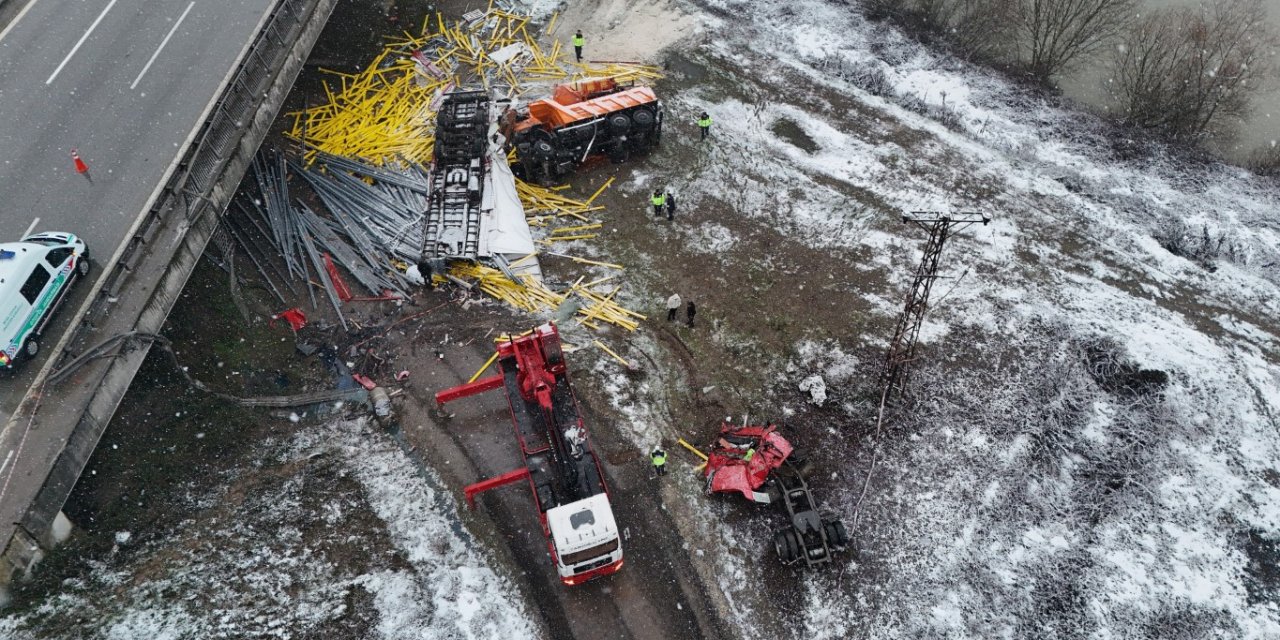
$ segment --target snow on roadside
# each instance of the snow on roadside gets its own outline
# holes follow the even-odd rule
[[[455,515],[456,505],[431,471],[417,469],[388,435],[356,419],[304,427],[290,440],[270,447],[261,459],[230,474],[215,494],[190,498],[199,512],[175,531],[124,556],[110,556],[27,613],[0,618],[0,637],[18,639],[42,637],[51,629],[85,638],[316,637],[330,630],[369,627],[369,638],[537,638],[539,628],[510,581],[489,565],[485,550],[465,532]]]
[[[1117,157],[1096,120],[1057,108],[979,69],[925,49],[881,25],[867,24],[845,2],[701,0],[703,29],[716,34],[690,53],[699,61],[737,67],[746,91],[699,82],[666,99],[672,118],[706,108],[716,119],[713,144],[701,147],[683,179],[687,204],[710,199],[809,246],[838,250],[855,244],[874,250],[873,262],[899,268],[863,294],[886,319],[895,315],[922,237],[892,215],[909,210],[979,210],[996,216],[993,225],[969,229],[946,248],[947,271],[975,273],[932,311],[921,338],[941,355],[964,351],[958,332],[986,349],[966,356],[967,369],[924,361],[919,378],[937,398],[917,409],[914,438],[886,450],[859,538],[863,554],[838,569],[805,576],[799,624],[784,632],[794,638],[1280,637],[1280,608],[1260,592],[1251,566],[1273,563],[1244,540],[1280,541],[1280,434],[1280,372],[1275,363],[1280,297],[1280,189],[1240,170],[1220,165],[1193,166],[1164,150],[1132,162]],[[746,524],[725,527],[713,506],[684,532],[696,539],[724,538],[711,565],[743,638],[762,634],[752,592],[762,576],[760,561],[736,559],[733,550],[754,537]],[[1162,392],[1117,390],[1107,367],[1155,370],[1169,376]],[[788,382],[831,369],[813,343],[801,343]],[[711,242],[733,251],[719,224],[683,232],[691,252]],[[873,96],[850,81],[856,71],[882,72],[889,93]],[[861,485],[829,496],[849,520]],[[644,397],[614,395],[621,411],[643,412]],[[810,148],[774,131],[784,121],[807,135]],[[866,112],[832,106],[851,96]]]

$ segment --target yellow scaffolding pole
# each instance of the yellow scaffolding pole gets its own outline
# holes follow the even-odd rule
[[[471,384],[481,377],[482,374],[495,362],[499,354],[496,350],[493,354],[485,363],[467,382],[467,384]]]

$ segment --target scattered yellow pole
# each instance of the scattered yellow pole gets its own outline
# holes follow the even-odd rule
[[[476,381],[496,360],[499,354],[496,350],[493,354],[479,370],[468,380],[467,384],[470,384]]]
[[[598,340],[593,340],[593,343],[599,348],[611,356],[629,369],[633,368],[631,364],[606,346]]]
[[[707,461],[709,457],[701,452],[701,451],[694,447],[682,438],[679,438],[677,442],[701,458],[702,460]]]
[[[616,176],[611,176],[608,180],[599,187],[585,202],[588,206],[607,188],[614,182]]]

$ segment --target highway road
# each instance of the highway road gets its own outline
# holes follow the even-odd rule
[[[0,434],[0,517],[6,526],[13,521],[13,506],[38,491],[48,461],[57,456],[63,443],[57,436],[15,427],[10,419],[67,324],[106,265],[114,263],[134,227],[165,183],[238,60],[274,4],[274,0],[28,0],[7,24],[0,24],[0,240],[14,240],[27,229],[70,231],[85,238],[96,267],[90,279],[81,282],[75,300],[60,311],[60,321],[41,340],[44,352],[17,374],[0,376],[0,428],[11,425]],[[74,147],[89,166],[88,175],[77,174],[70,153]],[[4,7],[6,15],[25,0],[11,0]]]

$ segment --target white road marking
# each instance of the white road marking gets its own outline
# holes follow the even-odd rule
[[[117,0],[111,0],[83,35],[46,81],[46,85],[51,84],[56,77],[101,22],[109,10],[113,7]]]
[[[33,219],[30,225],[20,238],[24,238],[31,234],[33,230],[40,221],[40,216]]]
[[[14,454],[14,451],[10,450],[3,464],[0,464],[0,473],[3,473],[4,469],[8,466]]]
[[[195,4],[194,0],[187,5],[187,7],[175,23],[141,71],[130,86],[131,90],[135,88],[145,74],[174,34],[179,26],[187,16]]]
[[[2,40],[17,24],[30,9],[36,4],[36,0],[31,0],[13,19],[7,27],[0,31],[0,40]]]

